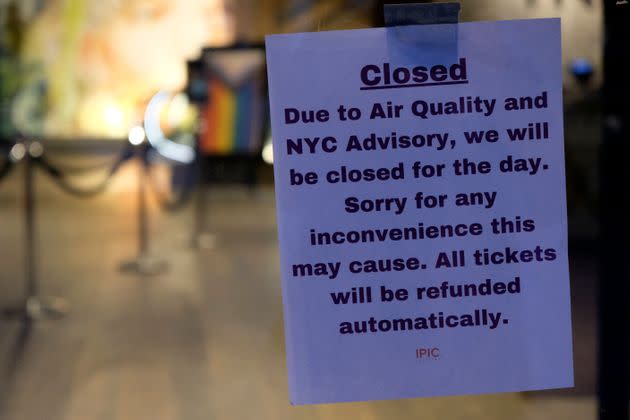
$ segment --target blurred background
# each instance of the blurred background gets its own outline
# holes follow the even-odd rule
[[[329,419],[563,419],[627,418],[628,374],[627,251],[627,200],[608,190],[606,180],[625,186],[624,162],[629,118],[626,100],[630,90],[622,63],[628,59],[629,18],[627,1],[567,0],[463,0],[460,21],[562,17],[566,160],[576,387],[570,390],[297,407],[288,404],[270,138],[264,54],[264,34],[382,27],[383,1],[347,0],[0,0],[0,311],[0,418],[4,420],[62,420]],[[602,398],[620,409],[601,415]]]

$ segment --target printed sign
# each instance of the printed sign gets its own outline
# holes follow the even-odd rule
[[[275,179],[290,397],[292,404],[301,404],[547,389],[573,386],[562,113],[562,81],[559,19],[528,20],[399,27],[270,36],[266,37],[275,166]]]

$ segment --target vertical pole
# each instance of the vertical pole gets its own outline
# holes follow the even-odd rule
[[[149,158],[150,146],[146,141],[140,144],[135,146],[134,152],[138,160],[137,203],[138,256],[131,260],[123,262],[120,267],[121,271],[137,274],[146,275],[155,275],[160,274],[167,270],[167,263],[160,259],[150,255],[149,232],[149,212],[147,199],[148,191],[147,183],[150,177]]]
[[[599,420],[629,420],[628,401],[630,390],[630,303],[630,281],[629,250],[630,224],[627,220],[630,210],[627,196],[628,176],[628,157],[630,153],[630,104],[628,100],[630,85],[626,63],[630,62],[630,49],[627,43],[630,38],[630,4],[604,0],[604,42],[603,121],[602,142],[600,148],[600,274],[598,303],[599,309],[599,376],[598,380]]]
[[[194,223],[192,237],[192,247],[200,249],[209,249],[214,248],[216,241],[216,236],[207,231],[207,221],[208,187],[205,181],[208,166],[205,158],[198,147],[196,156],[197,162],[197,178],[198,182],[197,189],[197,196],[195,200],[194,217]]]
[[[36,220],[35,215],[36,203],[34,179],[35,175],[35,159],[42,156],[44,149],[38,141],[24,140],[15,145],[12,150],[13,158],[24,162],[24,198],[23,204],[24,210],[24,272],[25,280],[24,303],[14,308],[0,309],[0,314],[4,318],[19,320],[25,322],[47,319],[57,319],[65,316],[67,305],[63,299],[52,297],[41,297],[37,275],[36,258]]]
[[[33,157],[31,156],[30,149],[31,141],[24,141],[25,148],[24,161],[24,206],[25,238],[24,263],[26,286],[26,302],[27,302],[38,295],[38,288],[36,274],[36,270],[34,262],[36,257],[35,252],[35,232],[34,219],[35,207]]]
[[[146,191],[146,186],[148,166],[148,147],[145,141],[138,148],[139,159],[138,178],[138,244],[139,248],[138,253],[140,259],[148,255],[148,222],[147,218],[148,214],[147,210]]]
[[[205,170],[204,159],[198,147],[196,158],[197,166],[196,164],[197,186],[197,196],[195,202],[195,214],[193,238],[193,244],[198,247],[199,236],[203,231],[205,227],[204,219],[206,206],[205,197],[205,184],[204,180],[205,174]]]

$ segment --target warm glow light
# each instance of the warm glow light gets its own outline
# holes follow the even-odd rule
[[[139,145],[144,141],[145,137],[145,133],[144,129],[140,126],[135,126],[131,128],[129,132],[128,139],[131,144],[135,146]]]
[[[263,148],[262,153],[262,157],[264,161],[268,164],[272,165],[274,161],[273,156],[273,145],[271,142],[267,142]]]
[[[107,104],[104,109],[104,121],[113,128],[118,128],[123,124],[124,118],[123,112],[118,107],[113,104]]]
[[[122,139],[127,137],[129,130],[133,125],[134,119],[133,108],[138,105],[131,104],[126,98],[121,97],[117,97],[110,92],[100,92],[86,98],[80,105],[77,118],[78,126],[78,132],[89,137],[106,137]]]

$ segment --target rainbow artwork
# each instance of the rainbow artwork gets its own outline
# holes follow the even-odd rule
[[[208,88],[208,103],[202,113],[202,129],[200,135],[200,150],[202,154],[211,155],[253,154],[259,152],[262,145],[262,131],[263,115],[262,102],[263,98],[260,77],[252,77],[235,87],[231,86],[219,77],[214,76],[209,79]]]

